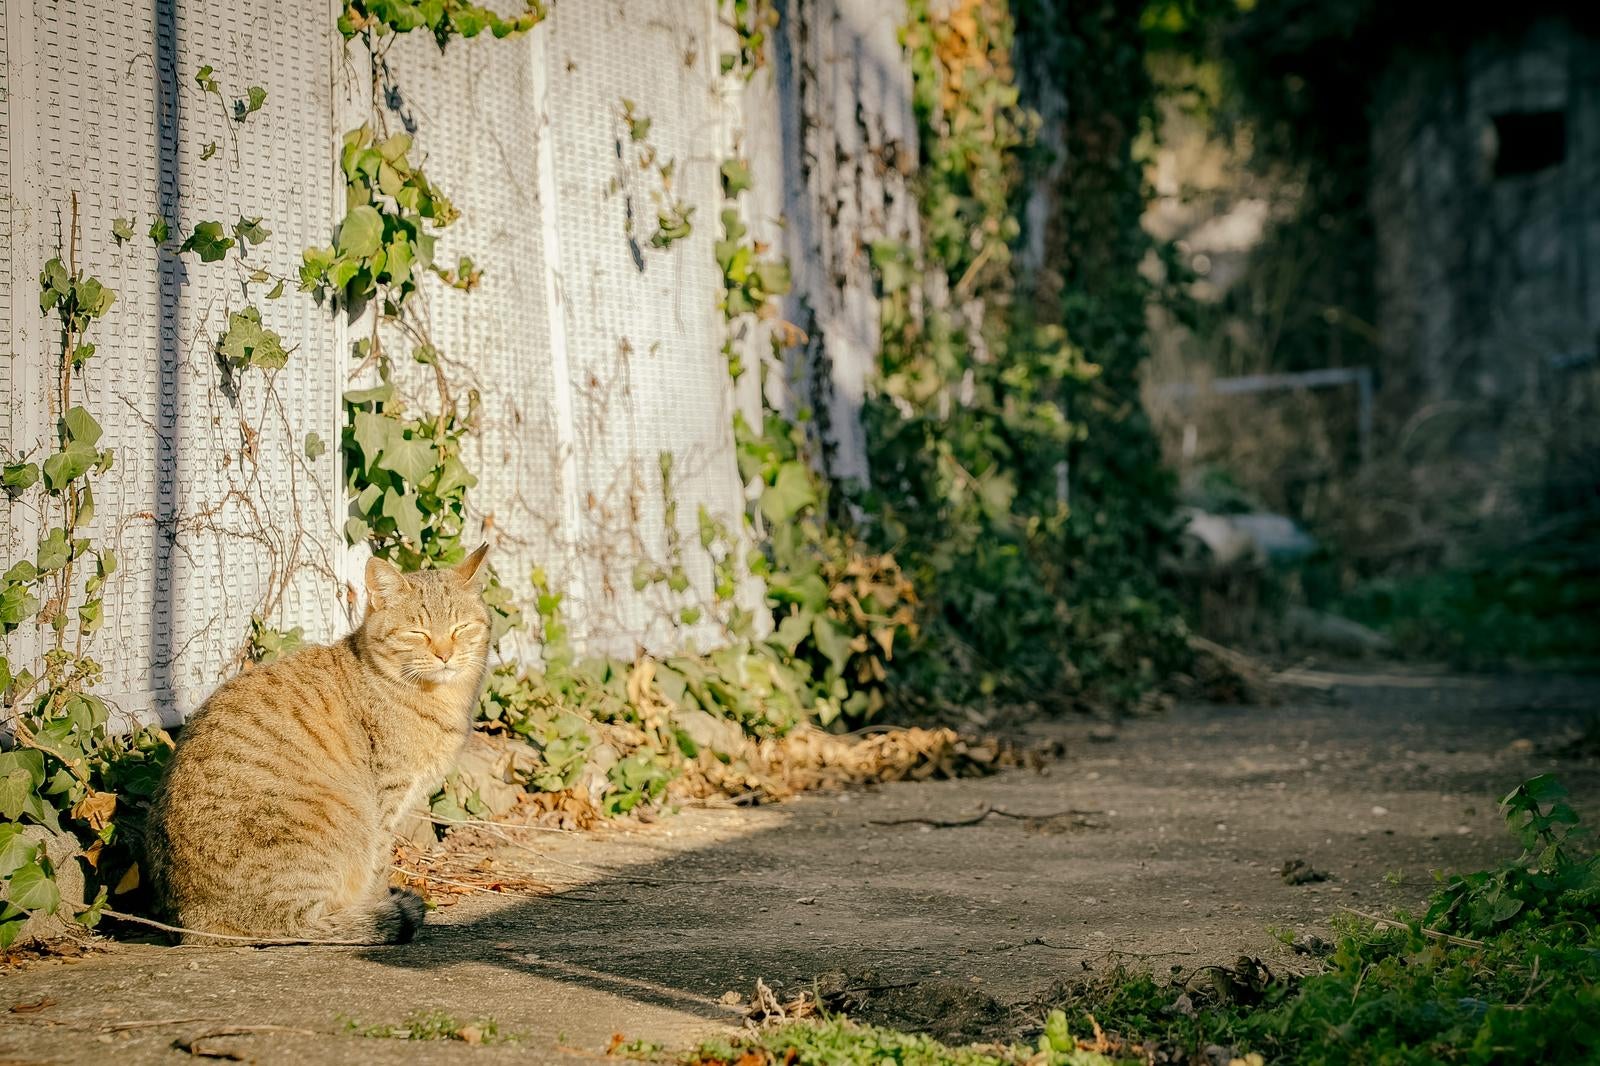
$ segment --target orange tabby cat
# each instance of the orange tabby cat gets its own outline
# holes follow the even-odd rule
[[[485,675],[490,623],[478,579],[486,545],[453,569],[404,574],[376,557],[367,564],[368,611],[359,629],[331,646],[314,646],[243,674],[222,685],[186,725],[150,815],[146,861],[158,899],[177,924],[192,930],[270,938],[334,939],[374,943],[409,942],[421,924],[424,907],[419,896],[388,887],[394,831],[399,820],[439,785],[469,731]]]

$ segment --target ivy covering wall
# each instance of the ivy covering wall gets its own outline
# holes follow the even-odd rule
[[[1150,288],[1138,270],[1150,246],[1139,227],[1144,178],[1133,148],[1153,105],[1138,11],[1126,5],[1023,3],[966,0],[945,16],[914,0],[905,38],[914,73],[921,140],[918,186],[924,228],[922,248],[877,247],[884,312],[882,376],[867,413],[871,484],[861,501],[875,539],[897,548],[927,606],[922,641],[905,674],[913,690],[932,700],[992,696],[1052,703],[1133,701],[1182,661],[1185,644],[1181,615],[1158,579],[1158,555],[1170,532],[1172,489],[1136,394]],[[1042,197],[1043,262],[1030,273],[1016,254],[1023,235],[1019,219],[1029,197]],[[1066,125],[1048,130],[1054,151],[1041,144],[1039,102],[1066,98]],[[1049,81],[1022,82],[1017,67],[1022,59]]]
[[[713,645],[619,658],[572,639],[568,589],[549,576],[560,560],[517,574],[502,565],[488,589],[498,639],[522,633],[540,652],[519,659],[506,641],[480,707],[482,731],[516,751],[516,781],[538,810],[613,816],[664,802],[677,782],[737,793],[759,777],[777,738],[919,710],[1002,700],[1050,707],[1135,703],[1181,659],[1184,627],[1155,576],[1171,498],[1134,393],[1148,291],[1139,277],[1139,169],[1131,149],[1148,101],[1140,66],[1137,26],[1108,7],[1095,16],[969,0],[946,9],[910,0],[902,33],[919,139],[914,175],[920,237],[869,247],[882,344],[863,410],[868,478],[830,482],[790,374],[804,332],[778,318],[793,275],[780,255],[752,235],[752,169],[735,147],[716,167],[720,217],[703,218],[679,192],[679,162],[657,150],[647,101],[616,100],[621,189],[650,205],[615,235],[643,258],[709,246],[721,291],[700,294],[721,312],[729,394],[749,375],[760,380],[758,409],[733,414],[726,429],[747,507],[732,515],[682,503],[682,457],[663,450],[649,472],[663,526],[656,548],[617,580],[652,595],[671,627],[717,634]],[[512,16],[472,4],[357,0],[338,17],[347,61],[369,93],[352,108],[337,158],[343,208],[327,234],[300,252],[297,276],[265,269],[251,256],[272,237],[271,203],[237,221],[153,219],[142,250],[133,219],[86,219],[115,233],[116,246],[238,275],[240,295],[208,342],[227,387],[272,389],[279,373],[306,360],[337,358],[347,383],[337,441],[309,432],[293,449],[296,464],[341,458],[344,539],[409,569],[453,564],[496,523],[478,507],[472,443],[483,430],[482,396],[433,327],[427,295],[477,299],[486,268],[465,253],[445,262],[438,241],[463,213],[419,145],[427,138],[388,62],[397,40],[429,37],[449,63],[453,41],[522,37],[551,14],[535,0]],[[91,925],[112,898],[138,889],[137,825],[172,744],[160,730],[113,731],[91,648],[118,555],[93,538],[94,485],[115,461],[92,414],[99,322],[116,297],[79,259],[76,203],[60,256],[42,265],[41,309],[58,320],[54,444],[43,454],[7,455],[4,480],[14,502],[44,515],[40,541],[5,571],[3,670],[15,749],[0,756],[1,947],[33,916],[63,909]],[[1046,20],[1047,66],[1076,72],[1053,91],[1092,102],[1065,134],[1065,166],[1045,166],[1013,51],[1028,17]],[[768,76],[777,10],[759,0],[721,5],[729,45],[716,66],[729,85]],[[305,637],[279,593],[257,608],[225,673],[291,654]],[[192,93],[220,110],[228,132],[270,119],[273,100],[261,85],[234,90],[208,65],[194,73]],[[310,352],[272,323],[292,300],[320,309],[352,342],[344,353]],[[77,838],[90,891],[65,900],[39,828]],[[1031,274],[1019,265],[1020,215],[1028,197],[1044,197],[1048,268]],[[453,778],[432,802],[442,823],[489,813],[471,782]],[[690,242],[698,227],[715,227],[716,241]],[[1110,47],[1118,65],[1082,61]]]

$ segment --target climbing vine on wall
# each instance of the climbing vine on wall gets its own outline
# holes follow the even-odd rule
[[[382,58],[396,34],[428,29],[442,50],[454,36],[471,37],[486,31],[500,38],[526,32],[543,17],[544,7],[531,3],[524,14],[508,20],[475,5],[446,3],[352,3],[338,23],[346,39],[364,38],[374,66],[371,120],[345,134],[339,163],[346,185],[346,212],[330,245],[304,250],[299,285],[335,312],[351,315],[369,312],[369,333],[354,344],[355,376],[374,371],[379,382],[344,393],[345,422],[340,440],[351,512],[345,523],[345,537],[406,569],[451,565],[466,555],[467,493],[477,480],[464,462],[462,444],[479,420],[477,392],[457,396],[414,299],[421,279],[429,273],[461,292],[475,289],[482,275],[468,257],[449,267],[434,262],[437,234],[460,216],[456,208],[414,160],[411,134],[385,132],[386,114],[377,94]],[[437,399],[433,410],[408,399],[399,386],[388,330],[402,338],[414,363],[431,368]],[[495,641],[522,623],[519,609],[492,569],[485,593],[491,609]]]
[[[1047,701],[1130,699],[1159,678],[1181,648],[1182,624],[1154,578],[1165,513],[1165,482],[1140,411],[1132,377],[1142,346],[1144,304],[1134,262],[1115,257],[1092,261],[1131,297],[1111,306],[1085,278],[1091,259],[1078,263],[1057,307],[1019,298],[1027,288],[1013,259],[1025,168],[1038,119],[1022,102],[1012,57],[1014,27],[1010,7],[992,0],[965,0],[936,15],[932,4],[913,0],[903,37],[911,62],[921,158],[916,182],[924,231],[921,249],[884,243],[871,250],[882,298],[883,339],[878,388],[865,410],[870,484],[859,500],[874,541],[895,545],[926,601],[923,639],[902,677],[911,690],[940,701],[992,694]],[[1084,151],[1113,155],[1112,165],[1139,181],[1126,141],[1108,146],[1084,142]],[[1101,216],[1060,199],[1054,213],[1082,211],[1086,227]],[[1114,225],[1130,224],[1119,200]]]
[[[111,308],[116,294],[77,265],[78,213],[74,196],[64,258],[49,259],[39,277],[40,310],[57,324],[49,412],[54,421],[54,443],[41,455],[7,455],[1,476],[14,515],[32,515],[36,527],[34,551],[10,564],[0,579],[0,682],[13,747],[0,756],[0,949],[14,941],[31,915],[51,915],[64,906],[85,924],[95,924],[111,886],[123,887],[129,863],[123,813],[129,800],[149,796],[169,746],[160,730],[142,729],[114,738],[108,731],[110,708],[91,691],[102,673],[89,648],[103,620],[105,585],[118,566],[116,553],[89,536],[95,509],[94,482],[113,468],[115,452],[101,445],[102,428],[87,405],[91,400],[84,376],[95,366],[94,326]],[[74,854],[51,845],[69,828],[89,844],[82,854],[98,894],[88,907],[61,897],[58,864],[78,862]]]

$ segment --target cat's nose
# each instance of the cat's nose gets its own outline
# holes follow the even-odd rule
[[[429,639],[429,645],[430,649],[436,658],[441,662],[448,662],[453,655],[454,650],[452,641],[439,642]]]

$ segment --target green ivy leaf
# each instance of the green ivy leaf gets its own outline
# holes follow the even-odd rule
[[[403,162],[413,143],[411,136],[405,133],[398,133],[390,136],[376,146],[376,150],[379,156],[385,161],[392,164]]]
[[[745,161],[736,158],[724,160],[721,166],[721,175],[724,197],[735,198],[742,192],[752,187],[751,177],[748,165]]]
[[[800,460],[791,460],[781,465],[774,484],[763,490],[759,502],[760,511],[773,523],[780,524],[787,522],[802,509],[816,504],[818,500],[809,472]]]
[[[432,442],[422,439],[405,437],[400,426],[391,423],[378,465],[399,475],[412,486],[419,486],[432,472],[438,461],[438,451]]]
[[[79,308],[91,317],[102,317],[115,300],[115,292],[105,288],[96,278],[90,277],[76,282],[74,287],[76,299]]]
[[[381,514],[382,499],[384,490],[380,485],[368,483],[357,496],[355,503],[355,507],[358,513],[365,515],[376,515]]]
[[[262,217],[258,216],[251,218],[241,216],[233,228],[234,235],[241,243],[247,243],[253,246],[262,244],[272,233],[262,225]]]
[[[45,487],[57,494],[78,477],[83,477],[99,458],[99,452],[89,445],[75,440],[45,460]]]
[[[132,239],[134,235],[134,219],[115,218],[112,223],[111,229],[114,237],[119,245]]]
[[[375,254],[382,245],[383,227],[382,217],[374,207],[363,204],[352,208],[341,223],[338,238],[337,250],[340,255],[361,258],[368,258]]]
[[[224,258],[228,249],[234,246],[234,240],[224,235],[222,223],[215,221],[202,221],[195,226],[191,234],[180,247],[180,252],[196,252],[204,263],[215,262]]]
[[[0,477],[0,481],[8,491],[15,495],[32,487],[40,479],[40,470],[38,464],[31,462],[6,464]]]
[[[333,247],[309,247],[302,252],[302,264],[299,270],[300,287],[302,291],[309,291],[326,282],[328,274],[337,256]]]
[[[202,161],[208,160],[214,156],[219,149],[218,143],[214,141],[206,143],[202,148],[200,155]]]
[[[851,653],[849,636],[838,622],[826,615],[817,615],[812,621],[812,635],[818,650],[830,663],[830,674],[836,675],[842,672],[847,664]]]
[[[457,456],[451,455],[445,458],[438,471],[438,480],[431,490],[434,494],[442,498],[450,496],[460,489],[469,488],[477,484],[477,479],[466,467]]]
[[[402,285],[412,278],[412,245],[402,238],[391,243],[387,248],[385,265],[391,284]]]
[[[265,369],[280,369],[287,364],[289,355],[280,335],[262,325],[260,311],[254,307],[247,307],[240,312],[229,314],[229,330],[218,339],[217,350],[230,365],[236,368],[255,367]]]
[[[170,237],[170,226],[166,219],[161,217],[156,217],[149,228],[148,235],[152,241],[158,245],[165,242]]]
[[[27,839],[21,826],[12,822],[0,825],[0,878],[6,877],[24,865],[34,862],[40,845]]]
[[[261,85],[252,85],[247,88],[247,100],[236,100],[234,104],[234,117],[236,122],[242,123],[252,114],[260,110],[267,97],[267,92]]]
[[[364,411],[357,411],[354,420],[353,436],[368,467],[375,465],[388,439],[393,420],[385,416]]]
[[[769,296],[786,294],[790,291],[792,280],[788,263],[782,260],[759,262],[754,268],[754,272],[763,292]]]
[[[87,410],[81,406],[75,406],[66,413],[62,420],[62,433],[68,442],[93,447],[102,437],[102,428]]]
[[[49,573],[61,569],[71,560],[71,547],[64,529],[57,527],[52,529],[38,544],[36,560],[38,568],[41,572]]]
[[[0,776],[0,815],[12,823],[22,816],[28,796],[34,787],[26,770],[14,769]]]
[[[93,493],[90,485],[85,483],[78,492],[78,502],[76,511],[73,517],[73,529],[80,529],[86,527],[92,523],[95,509]]]
[[[74,917],[76,921],[86,927],[92,928],[97,924],[108,904],[108,888],[102,884],[96,897],[85,911],[81,912]]]
[[[18,626],[37,612],[39,605],[38,599],[24,585],[12,584],[0,591],[0,625],[9,630]]]
[[[383,514],[394,522],[398,531],[414,545],[422,541],[422,514],[418,504],[418,497],[414,492],[400,493],[391,488],[383,494]]]
[[[23,865],[13,872],[6,883],[6,898],[13,905],[31,912],[53,913],[60,902],[60,893],[53,877],[45,871],[36,860]]]
[[[317,432],[311,431],[306,434],[304,441],[304,453],[309,460],[314,461],[327,452],[327,445]]]
[[[42,312],[47,312],[58,304],[72,292],[72,280],[60,258],[53,258],[47,262],[40,275],[40,303]]]

